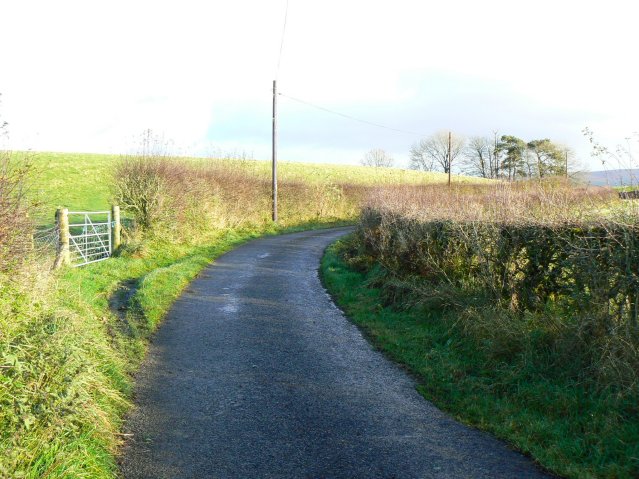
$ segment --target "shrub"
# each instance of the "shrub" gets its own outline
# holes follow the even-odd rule
[[[29,175],[31,170],[31,166],[28,158],[18,158],[9,151],[0,151],[0,272],[6,272],[17,266],[26,256],[32,245],[31,235],[33,226],[30,216],[30,211],[33,207],[32,203],[28,201],[25,194]]]

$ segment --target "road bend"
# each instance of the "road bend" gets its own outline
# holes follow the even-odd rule
[[[126,478],[535,478],[549,477],[528,459],[487,434],[461,425],[420,397],[413,381],[403,370],[373,349],[330,299],[319,281],[318,266],[325,247],[350,230],[342,228],[268,237],[252,241],[220,257],[193,282],[174,305],[151,343],[148,355],[136,379],[135,406],[126,423],[125,432],[130,434],[120,457],[121,474]]]

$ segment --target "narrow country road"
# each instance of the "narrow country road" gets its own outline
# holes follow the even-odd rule
[[[221,257],[198,278],[177,301],[155,337],[145,363],[137,377],[136,406],[124,430],[131,435],[121,453],[121,473],[126,478],[548,478],[529,460],[490,436],[457,423],[422,398],[415,390],[413,379],[369,345],[355,326],[345,319],[322,288],[317,270],[324,248],[348,229],[334,229],[269,237],[250,242]]]

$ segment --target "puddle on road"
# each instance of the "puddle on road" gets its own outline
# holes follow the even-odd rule
[[[229,313],[237,313],[239,309],[237,302],[227,304],[223,306],[220,308],[222,312]]]

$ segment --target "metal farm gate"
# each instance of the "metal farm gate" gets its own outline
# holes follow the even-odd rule
[[[69,223],[69,242],[68,240],[70,265],[76,267],[108,259],[111,255],[113,250],[111,233],[112,227],[111,211],[83,212],[74,212],[68,211]]]

